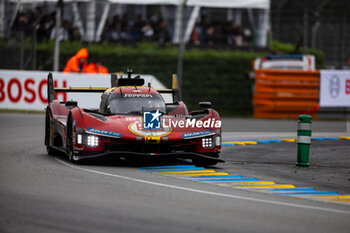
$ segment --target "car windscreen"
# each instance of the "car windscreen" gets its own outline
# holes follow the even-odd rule
[[[262,63],[262,68],[277,69],[281,69],[290,70],[288,69],[295,70],[303,70],[303,64],[301,61],[287,60],[275,60],[277,61],[271,60],[273,61],[267,61]]]
[[[265,68],[276,69],[291,70],[303,70],[303,67],[301,66],[272,66],[268,67],[263,67]]]
[[[134,93],[130,94],[124,93],[113,93],[110,97],[108,101],[107,108],[109,108],[110,114],[141,114],[143,110],[158,110],[161,112],[165,113],[166,108],[165,103],[162,97],[158,94],[152,94]]]

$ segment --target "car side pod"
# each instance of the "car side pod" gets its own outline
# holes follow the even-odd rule
[[[297,160],[296,165],[299,166],[309,166],[309,156],[311,141],[311,136],[312,132],[311,128],[312,118],[310,115],[299,115],[298,117],[299,121],[298,121],[297,142]]]

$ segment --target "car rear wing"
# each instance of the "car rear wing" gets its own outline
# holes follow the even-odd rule
[[[180,101],[181,101],[181,97],[179,93],[178,81],[177,76],[178,75],[174,74],[172,76],[172,88],[170,89],[156,89],[159,93],[164,94],[172,94],[173,96],[173,102],[176,103]]]
[[[108,88],[103,88],[105,87],[100,88],[92,87],[77,87],[59,88],[55,88],[54,85],[53,77],[52,73],[49,73],[48,76],[48,89],[47,87],[48,94],[47,92],[48,99],[48,103],[51,103],[54,99],[55,101],[55,92],[66,92],[85,93],[101,93],[105,92]]]
[[[105,87],[77,87],[59,88],[55,88],[54,85],[53,77],[52,73],[48,73],[48,87],[47,89],[48,103],[51,103],[55,98],[55,92],[64,92],[87,93],[102,93],[109,89],[108,87],[104,88]],[[111,87],[115,87],[128,85],[137,86],[142,86],[144,83],[144,79],[142,79],[138,76],[132,79],[130,77],[130,72],[128,72],[129,76],[128,81],[120,81],[125,79],[118,79],[118,75],[122,75],[119,73],[111,74]],[[164,94],[172,94],[173,98],[173,102],[175,103],[181,100],[179,93],[177,76],[173,73],[172,80],[172,89],[156,89],[159,93]],[[148,84],[149,88],[151,88],[150,82]]]
[[[111,74],[111,87],[126,86],[132,86],[136,85],[137,86],[141,86],[145,84],[143,79],[138,76],[131,78],[133,71],[128,69],[127,72],[127,78],[122,78],[123,73],[122,72],[114,73]],[[179,89],[177,75],[173,73],[172,78],[172,88],[170,89],[156,89],[159,93],[164,94],[172,94],[173,96],[173,102],[175,103],[181,100],[181,98],[179,94]],[[149,82],[147,87],[151,88],[151,84]]]

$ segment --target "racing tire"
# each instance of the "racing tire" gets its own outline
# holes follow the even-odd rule
[[[50,146],[51,136],[51,132],[50,119],[50,115],[49,110],[46,110],[45,123],[45,140],[44,142],[46,146],[46,148],[48,155],[55,155],[56,152],[57,151]]]
[[[67,119],[66,130],[66,152],[70,161],[73,162],[75,162],[74,157],[73,140],[73,123],[72,116],[71,112],[70,112]]]

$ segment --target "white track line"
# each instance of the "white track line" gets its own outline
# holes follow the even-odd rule
[[[326,211],[331,212],[345,214],[350,214],[350,211],[334,209],[320,207],[289,203],[260,199],[254,198],[235,195],[221,193],[208,191],[189,188],[166,184],[155,182],[124,176],[108,173],[90,169],[88,169],[73,165],[69,163],[63,161],[55,157],[56,160],[62,164],[72,168],[97,174],[128,180],[141,183],[149,184],[158,186],[187,191],[199,193],[216,196],[238,199],[263,203],[279,205],[291,207],[302,208],[306,209]]]

